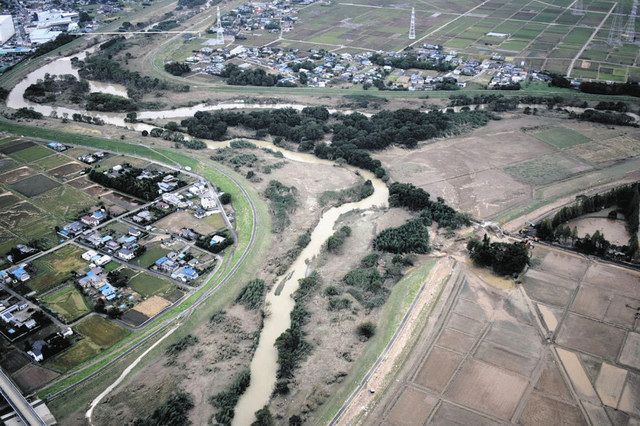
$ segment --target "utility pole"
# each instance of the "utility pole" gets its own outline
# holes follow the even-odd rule
[[[416,37],[415,30],[415,8],[412,8],[411,15],[410,25],[409,30],[409,34],[408,38],[413,41]]]

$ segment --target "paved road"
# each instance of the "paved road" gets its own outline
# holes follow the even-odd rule
[[[3,397],[5,398],[25,424],[33,426],[38,425],[47,425],[40,417],[7,375],[0,369],[0,391]]]

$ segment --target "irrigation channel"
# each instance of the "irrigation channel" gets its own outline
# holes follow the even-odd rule
[[[343,165],[373,183],[374,193],[366,199],[326,210],[311,234],[311,241],[267,295],[265,310],[267,314],[256,351],[251,363],[251,380],[250,385],[237,404],[233,425],[242,426],[251,424],[255,417],[254,413],[268,403],[276,382],[277,362],[277,351],[274,345],[275,341],[290,325],[290,314],[295,304],[292,296],[298,288],[298,281],[309,274],[309,264],[321,251],[324,243],[333,232],[334,226],[341,215],[352,211],[387,207],[388,191],[386,184],[369,172]],[[132,129],[137,131],[150,130],[156,126],[145,123],[125,123],[125,113],[97,113],[83,110],[32,103],[24,99],[25,88],[48,75],[72,75],[78,78],[78,71],[72,65],[71,57],[82,59],[94,48],[90,48],[74,55],[57,59],[30,73],[12,89],[7,99],[7,106],[16,109],[24,107],[30,108],[47,116],[56,115],[61,118],[65,115],[82,114],[101,118],[107,124]],[[259,109],[292,108],[300,110],[306,106],[301,104],[266,104],[235,102],[234,103],[204,104],[167,110],[137,112],[138,120],[153,120],[192,117],[197,111],[210,111],[232,109]],[[289,160],[303,163],[336,165],[332,161],[320,159],[310,154],[289,151],[276,146],[269,142],[256,140],[252,142],[258,146],[280,152]],[[125,86],[90,81],[90,90],[122,96],[127,96]],[[208,147],[214,149],[229,146],[229,141],[206,141]],[[92,406],[88,414],[102,397],[116,386],[125,377],[121,377],[109,387]],[[483,109],[485,105],[471,106],[471,108]],[[455,107],[453,111],[459,111],[461,107]]]

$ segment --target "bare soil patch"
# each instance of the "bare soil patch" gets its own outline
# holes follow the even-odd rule
[[[569,314],[561,326],[558,334],[557,341],[559,344],[607,359],[612,361],[615,360],[622,346],[624,340],[625,334],[624,330],[573,314]]]
[[[437,399],[423,391],[410,387],[406,387],[393,406],[389,414],[388,420],[391,424],[400,426],[404,425],[409,426],[421,423],[424,418],[426,418],[437,403]]]
[[[159,296],[153,296],[148,299],[136,305],[131,309],[139,312],[148,317],[152,317],[156,315],[168,306],[170,306],[171,302]]]
[[[86,168],[86,165],[77,162],[73,162],[68,164],[63,165],[48,171],[49,174],[59,179],[63,179],[67,178],[72,175],[76,174],[82,171]]]
[[[571,229],[576,228],[578,236],[582,238],[587,234],[592,235],[597,231],[604,235],[605,238],[613,244],[620,246],[627,245],[629,241],[630,236],[627,231],[625,221],[621,220],[611,220],[606,218],[592,217],[585,217],[572,220],[566,223]]]
[[[0,175],[0,183],[10,185],[20,180],[33,175],[35,172],[28,167],[24,166],[10,171]]]
[[[20,389],[25,393],[29,393],[44,386],[47,382],[48,383],[60,375],[53,371],[34,364],[29,364],[17,372],[12,377]]]

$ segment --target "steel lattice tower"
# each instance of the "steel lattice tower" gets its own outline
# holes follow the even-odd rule
[[[637,13],[637,0],[634,0],[632,8],[623,34],[623,38],[629,43],[633,43],[635,39],[635,21]]]
[[[584,15],[585,14],[583,2],[582,0],[577,0],[574,5],[574,6],[571,10],[572,14],[578,16]]]
[[[215,29],[216,35],[216,44],[224,44],[224,31],[222,27],[221,19],[220,10],[219,6],[217,6],[217,18],[216,31]]]
[[[621,39],[622,31],[622,18],[620,13],[620,9],[621,8],[617,7],[615,12],[613,21],[608,35],[607,44],[612,45],[610,46],[617,45],[621,45],[622,43]]]
[[[413,41],[416,37],[415,30],[415,8],[412,8],[411,15],[410,25],[409,30],[409,34],[408,38]]]

